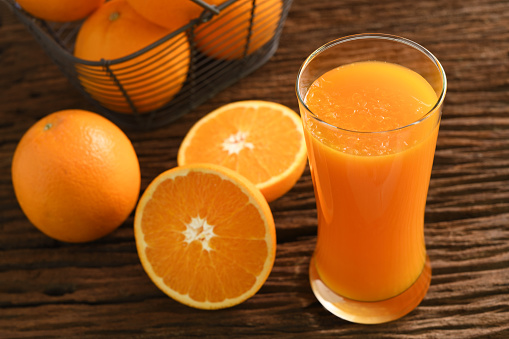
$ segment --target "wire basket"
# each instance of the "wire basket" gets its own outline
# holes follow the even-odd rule
[[[204,7],[202,15],[156,42],[130,55],[113,60],[88,61],[74,57],[75,41],[83,21],[61,23],[49,22],[35,18],[21,9],[14,0],[4,0],[73,85],[96,106],[98,111],[119,125],[143,129],[156,128],[167,124],[182,116],[266,63],[276,51],[283,26],[293,0],[228,0],[217,6],[209,5],[206,1],[192,0]],[[221,27],[225,34],[211,38],[208,32],[213,21],[216,28]],[[250,6],[246,9],[246,1]]]

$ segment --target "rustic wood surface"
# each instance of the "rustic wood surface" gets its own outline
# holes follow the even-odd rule
[[[294,85],[298,68],[308,54],[327,41],[350,34],[365,32],[383,32],[407,37],[427,47],[441,60],[448,76],[449,86],[440,130],[425,216],[427,249],[432,263],[433,277],[428,294],[420,306],[402,319],[386,324],[369,326],[350,323],[335,317],[324,309],[314,297],[308,282],[308,266],[316,236],[316,211],[309,168],[289,193],[271,204],[277,227],[277,257],[272,273],[258,294],[235,308],[217,311],[201,311],[186,307],[165,296],[149,279],[140,265],[134,242],[131,216],[118,230],[101,240],[86,244],[67,244],[49,239],[30,224],[17,204],[10,179],[11,157],[21,136],[35,121],[54,111],[70,108],[94,109],[83,96],[69,85],[67,80],[4,3],[0,2],[0,338],[103,337],[130,337],[141,338],[211,336],[317,337],[440,338],[509,338],[509,2],[501,0],[403,0],[323,0],[319,1],[295,0],[288,17],[277,53],[264,66],[172,124],[149,132],[126,130],[140,158],[143,190],[158,173],[176,165],[177,149],[186,131],[202,116],[221,105],[237,100],[256,99],[275,101],[297,110]]]

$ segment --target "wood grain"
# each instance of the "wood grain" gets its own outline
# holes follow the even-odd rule
[[[175,166],[178,147],[187,130],[207,112],[232,101],[251,99],[276,101],[297,110],[294,85],[298,68],[309,53],[329,40],[359,32],[381,32],[403,36],[418,42],[433,52],[442,63],[448,76],[448,90],[441,124],[426,211],[426,244],[432,264],[433,276],[430,290],[421,305],[404,318],[387,324],[367,326],[346,322],[331,315],[316,300],[309,286],[307,271],[316,236],[316,210],[309,168],[290,192],[271,204],[276,222],[278,239],[277,258],[271,275],[257,295],[235,308],[211,312],[194,310],[169,299],[152,284],[139,263],[133,238],[132,216],[113,234],[90,244],[65,244],[47,238],[29,223],[17,204],[10,179],[10,163],[16,144],[31,124],[50,112],[68,108],[94,109],[90,103],[76,91],[13,14],[0,1],[0,338],[77,338],[131,337],[135,338],[253,336],[269,337],[456,338],[509,338],[509,2],[492,0],[412,1],[328,0],[316,1],[294,0],[277,52],[264,66],[169,126],[146,132],[126,130],[139,156],[142,173],[142,190],[161,171]]]

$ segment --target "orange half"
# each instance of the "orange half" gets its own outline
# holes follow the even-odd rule
[[[211,163],[221,165],[236,171],[255,184],[269,202],[279,198],[293,187],[304,171],[307,159],[305,140],[303,134],[302,123],[299,115],[289,108],[280,104],[264,101],[239,101],[221,107],[202,118],[192,127],[184,139],[179,149],[178,156],[178,165],[197,163]]]
[[[267,202],[255,186],[237,173],[226,168],[209,164],[196,164],[172,169],[160,174],[147,188],[140,200],[136,210],[134,225],[136,244],[141,263],[149,277],[162,291],[175,300],[192,307],[203,309],[218,309],[234,306],[248,299],[258,291],[269,276],[275,259],[276,239],[274,220]]]

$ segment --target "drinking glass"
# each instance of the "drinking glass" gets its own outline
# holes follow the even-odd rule
[[[405,38],[384,34],[359,34],[334,40],[317,49],[303,63],[297,76],[296,91],[306,139],[307,149],[317,208],[318,221],[317,244],[310,263],[309,274],[312,290],[322,305],[336,316],[352,322],[372,324],[391,321],[401,317],[415,309],[425,296],[431,282],[431,269],[424,238],[424,214],[437,137],[446,90],[446,75],[440,63],[426,48]],[[397,64],[415,72],[427,81],[436,95],[436,102],[416,120],[402,126],[386,130],[369,131],[349,129],[322,119],[318,108],[312,111],[308,106],[306,96],[311,85],[325,73],[340,66],[369,61]],[[335,114],[343,114],[340,107]]]

